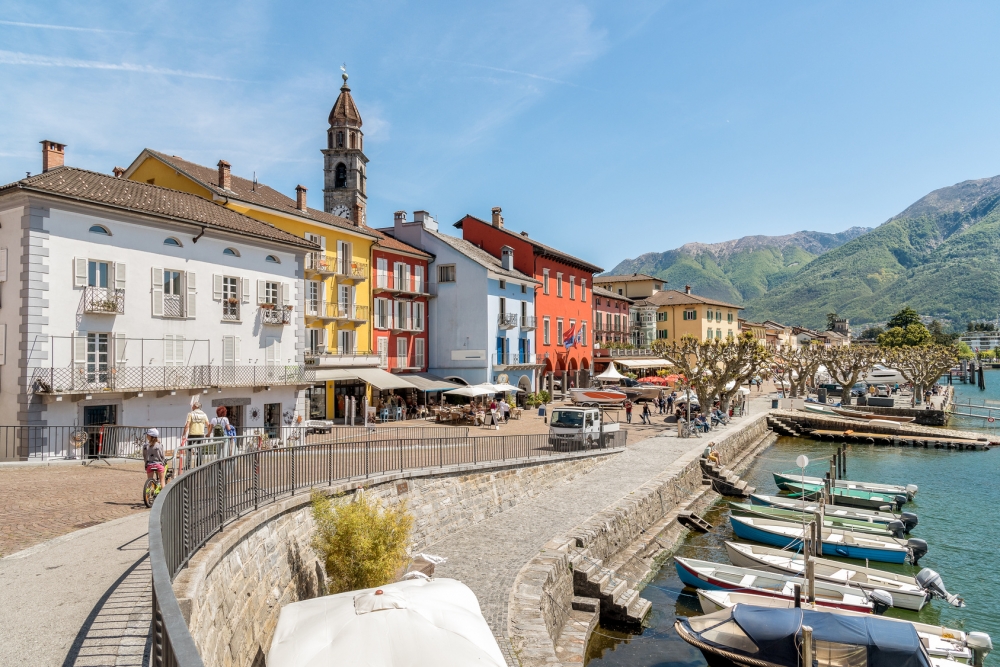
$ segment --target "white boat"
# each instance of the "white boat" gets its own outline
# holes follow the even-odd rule
[[[624,392],[609,388],[570,388],[570,395],[571,401],[575,404],[586,406],[619,405],[623,403],[628,397]]]
[[[800,410],[805,412],[825,415],[833,417],[839,416],[830,408],[822,404],[816,404],[806,402]]]
[[[894,607],[918,611],[934,596],[941,597],[953,605],[960,607],[965,605],[959,596],[951,595],[944,588],[937,573],[926,568],[916,577],[848,563],[813,557],[815,576],[819,580],[857,587],[867,593],[879,589],[891,594]],[[805,572],[805,560],[801,554],[752,544],[727,542],[725,544],[730,561],[737,566],[793,576],[803,576]]]
[[[886,367],[882,365],[876,364],[872,371],[864,377],[862,381],[870,385],[884,384],[891,385],[898,383],[904,385],[907,381],[898,370]]]
[[[825,514],[829,516],[847,519],[864,520],[872,523],[887,524],[897,520],[901,521],[904,525],[904,533],[910,533],[918,524],[918,516],[911,512],[902,512],[897,515],[890,512],[886,512],[827,504],[824,509]],[[812,515],[819,511],[820,507],[818,502],[794,499],[783,496],[774,496],[759,494],[751,494],[750,498],[751,504],[793,510]]]
[[[973,661],[973,646],[988,651],[992,650],[992,643],[988,634],[976,632],[966,633],[960,630],[889,617],[880,617],[900,623],[908,623],[913,626],[931,658],[936,659],[934,665],[942,665],[938,660],[956,661],[950,664],[967,664]],[[697,593],[703,613],[712,613],[733,607],[737,604],[742,604],[772,608],[791,608],[794,604],[794,600],[762,596],[747,592],[708,590],[699,589]],[[868,614],[822,606],[815,607],[807,602],[801,602],[802,609],[852,616],[864,616]]]

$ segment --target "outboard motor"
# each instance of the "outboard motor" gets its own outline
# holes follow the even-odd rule
[[[974,667],[982,667],[984,663],[985,658],[992,650],[992,642],[990,637],[987,633],[977,632],[969,632],[966,636],[966,645],[972,651]]]
[[[905,528],[903,522],[898,520],[893,520],[887,524],[886,528],[891,534],[894,538],[901,539],[904,537]]]
[[[914,484],[908,484],[905,488],[908,499],[912,501],[918,490],[918,486]]]
[[[909,502],[909,498],[905,495],[896,495],[894,498],[897,509],[901,509],[903,505]]]
[[[876,615],[882,615],[889,608],[893,606],[892,595],[886,591],[879,589],[877,589],[870,592],[867,596],[873,605],[873,613]]]
[[[925,568],[918,572],[915,578],[916,582],[920,588],[927,592],[933,597],[937,597],[945,600],[950,604],[956,607],[965,607],[964,601],[960,596],[950,594],[945,588],[942,580],[939,574],[935,571],[929,568]]]
[[[900,519],[904,525],[904,532],[908,534],[912,531],[913,528],[917,526],[918,522],[918,517],[915,513],[909,512],[901,512]]]
[[[907,547],[910,553],[910,561],[912,565],[916,566],[921,558],[928,552],[928,546],[926,541],[918,538],[911,538],[907,540]]]

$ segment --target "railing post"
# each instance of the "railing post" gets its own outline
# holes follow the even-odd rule
[[[333,472],[333,443],[328,443],[327,449],[328,453],[328,486],[332,486]]]
[[[289,450],[291,457],[291,486],[290,490],[294,495],[296,488],[296,452],[295,448],[290,448]]]
[[[366,439],[365,444],[365,477],[367,478],[369,475],[369,457],[370,441]]]
[[[190,513],[189,486],[184,479],[182,490],[182,536],[183,552],[181,560],[186,560],[190,552]]]
[[[260,451],[253,452],[253,469],[252,478],[254,502],[254,506],[255,510],[259,508],[260,470]]]
[[[217,471],[216,477],[217,491],[217,509],[219,517],[218,530],[221,534],[225,520],[224,498],[226,485],[224,466],[218,460],[215,464]]]

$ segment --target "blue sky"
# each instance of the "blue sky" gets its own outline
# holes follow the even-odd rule
[[[621,259],[694,241],[715,242],[750,234],[779,234],[805,229],[839,231],[854,225],[876,226],[937,186],[1000,174],[999,89],[996,84],[1000,3],[718,2],[407,2],[370,0],[338,3],[0,2],[0,180],[8,182],[40,170],[39,139],[67,142],[68,165],[109,172],[149,147],[209,165],[226,158],[238,174],[257,178],[293,196],[296,183],[307,185],[313,206],[321,203],[321,154],[327,117],[340,85],[340,65],[346,61],[353,93],[363,116],[369,167],[369,224],[390,225],[393,210],[429,209],[443,224],[502,205],[507,225],[611,269]]]

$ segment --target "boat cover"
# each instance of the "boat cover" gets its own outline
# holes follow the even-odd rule
[[[733,609],[733,618],[760,649],[755,656],[782,665],[798,665],[799,657],[796,639],[802,625],[812,626],[814,640],[868,647],[868,667],[930,667],[930,663],[920,646],[919,638],[913,625],[872,616],[850,616],[799,609],[765,608],[740,604]]]

